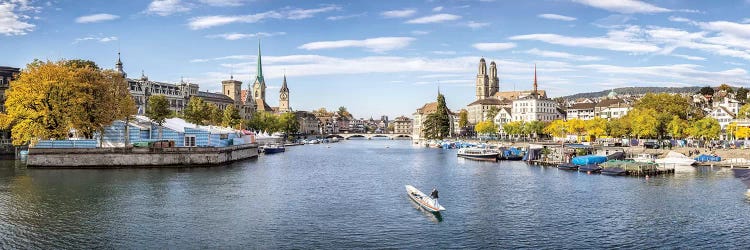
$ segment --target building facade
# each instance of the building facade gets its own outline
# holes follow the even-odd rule
[[[538,89],[536,68],[535,66],[534,75],[533,92],[529,95],[513,101],[511,113],[512,113],[513,121],[521,121],[525,122],[536,121],[541,121],[546,122],[558,119],[562,119],[562,113],[558,110],[558,106],[557,102],[539,94],[537,90]]]
[[[20,72],[19,68],[8,67],[4,66],[0,66],[0,112],[5,113],[5,108],[4,104],[6,99],[6,92],[10,87],[10,82],[16,78]]]
[[[412,119],[409,118],[404,116],[399,116],[392,122],[393,126],[393,130],[392,132],[396,134],[411,134],[413,130],[412,125]]]
[[[320,133],[320,123],[316,116],[313,113],[305,111],[298,111],[294,112],[299,125],[299,132],[303,135],[312,135]]]

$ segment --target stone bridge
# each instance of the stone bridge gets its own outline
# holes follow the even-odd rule
[[[401,138],[411,138],[411,134],[394,134],[372,133],[374,134],[366,133],[347,133],[343,134],[330,134],[325,137],[328,138],[336,137],[348,140],[348,139],[353,138],[364,138],[368,140],[370,140],[374,138],[387,138],[391,140]]]

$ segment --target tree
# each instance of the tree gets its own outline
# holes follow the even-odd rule
[[[215,125],[219,125],[221,124],[223,120],[223,116],[224,112],[216,105],[212,103],[207,103],[206,114],[208,115],[205,119],[207,120],[207,124]]]
[[[738,101],[742,102],[746,102],[746,101],[748,97],[748,90],[743,87],[739,87],[736,92],[736,94],[735,94]]]
[[[468,111],[464,109],[462,109],[459,113],[459,127],[463,128],[467,126],[468,124]]]
[[[657,114],[655,110],[651,109],[643,109],[645,110],[634,109],[626,115],[626,119],[631,119],[631,125],[632,133],[639,138],[652,138],[658,136],[658,130],[659,122],[656,118]]]
[[[534,139],[538,137],[538,135],[543,133],[543,130],[547,124],[541,121],[529,121],[531,122],[524,123],[523,126],[523,133],[529,135],[533,135]]]
[[[498,129],[497,125],[494,122],[490,121],[482,121],[476,124],[475,127],[475,131],[480,134],[490,135],[494,135],[497,133]]]
[[[565,121],[561,120],[553,120],[551,123],[546,126],[543,130],[544,133],[551,135],[554,137],[561,138],[565,138],[568,134],[568,127]]]
[[[713,139],[718,138],[721,131],[721,127],[717,120],[713,118],[707,117],[693,122],[690,127],[688,132],[691,136],[695,138],[708,139]]]
[[[183,111],[183,118],[188,122],[199,125],[205,125],[204,121],[209,115],[208,104],[202,98],[196,97],[191,97],[188,102],[187,105]]]
[[[281,114],[278,120],[279,124],[279,127],[282,132],[284,132],[286,139],[292,133],[298,132],[299,128],[299,124],[296,117],[295,113],[287,112],[289,113],[285,113]]]
[[[648,93],[635,104],[634,109],[639,109],[641,110],[650,109],[654,110],[653,116],[657,121],[655,126],[656,130],[656,134],[655,137],[662,137],[667,134],[667,124],[672,120],[673,116],[677,116],[681,119],[685,120],[692,119],[699,119],[704,116],[703,111],[694,106],[689,99],[676,94],[672,95],[673,94],[662,93],[658,94]]]
[[[11,130],[11,136],[14,145],[22,145],[34,142],[39,139],[65,139],[69,137],[69,131],[74,130],[85,138],[92,138],[95,132],[102,131],[104,127],[111,125],[114,120],[126,118],[134,113],[134,104],[123,78],[118,74],[112,71],[101,71],[94,62],[83,60],[62,60],[57,62],[34,60],[21,73],[13,83],[13,87],[6,92],[7,97],[5,104],[7,113],[0,115],[0,126]]]
[[[493,106],[489,108],[486,114],[485,120],[494,120],[494,117],[498,114],[500,110],[498,107]]]
[[[248,127],[255,130],[264,131],[270,133],[279,132],[278,117],[270,113],[266,112],[256,112],[248,122],[247,128]]]
[[[626,118],[616,118],[618,119],[613,119],[607,122],[607,134],[610,136],[617,138],[628,136],[631,134],[631,125]]]
[[[713,95],[714,93],[714,89],[708,86],[707,86],[700,89],[699,93],[705,96],[708,95]]]
[[[585,126],[586,134],[591,137],[591,141],[595,140],[597,138],[607,135],[607,120],[604,119],[599,117],[590,120],[588,120],[584,122]]]
[[[566,122],[567,127],[569,132],[576,134],[577,141],[580,142],[580,137],[586,133],[586,125],[583,120],[577,119],[571,119]]]
[[[743,105],[739,110],[737,116],[738,119],[746,119],[750,117],[750,103]]]
[[[339,107],[337,112],[339,116],[345,120],[349,120],[353,119],[353,118],[352,114],[348,112],[347,108],[343,106]]]
[[[675,139],[680,138],[684,138],[686,135],[686,129],[688,126],[688,122],[682,119],[681,119],[677,116],[673,116],[672,120],[668,123],[667,128],[668,132],[674,140]]]
[[[518,135],[522,134],[523,126],[523,122],[519,121],[512,121],[514,122],[509,122],[505,123],[502,125],[503,129],[504,132],[509,135]]]
[[[169,104],[167,98],[163,95],[154,95],[149,98],[148,103],[146,111],[146,116],[154,122],[159,125],[159,139],[163,138],[162,137],[162,127],[164,123],[167,118],[171,117],[172,113],[169,108]]]
[[[737,128],[734,134],[735,136],[735,138],[744,138],[746,141],[749,137],[750,139],[750,128],[746,127],[737,127]]]
[[[722,84],[719,86],[719,90],[722,91],[729,93],[733,93],[734,91],[732,87],[726,84]]]
[[[223,112],[222,122],[222,126],[235,128],[240,124],[242,117],[241,117],[238,109],[233,105],[228,105]]]
[[[444,96],[442,94],[438,94],[436,111],[428,115],[424,122],[424,128],[425,138],[430,139],[442,139],[449,136],[450,130],[450,121],[449,112],[447,108]]]

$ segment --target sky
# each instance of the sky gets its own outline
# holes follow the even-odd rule
[[[120,50],[125,70],[130,77],[139,77],[143,71],[151,80],[176,83],[183,79],[199,84],[203,91],[221,91],[221,81],[231,77],[243,81],[243,90],[254,80],[259,39],[262,47],[263,72],[267,86],[267,103],[277,107],[282,77],[286,74],[292,108],[296,110],[335,109],[344,105],[356,118],[410,116],[425,103],[435,101],[438,88],[452,111],[458,110],[475,100],[475,81],[480,57],[497,63],[501,91],[532,89],[534,64],[538,72],[538,85],[552,97],[632,86],[715,86],[723,83],[750,88],[750,0],[692,1],[664,0],[542,0],[528,1],[494,0],[305,1],[261,0],[0,0],[0,66],[23,67],[32,60],[88,59],[105,68],[113,68]]]

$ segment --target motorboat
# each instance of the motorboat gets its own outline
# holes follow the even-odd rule
[[[572,170],[574,171],[578,169],[578,165],[577,165],[570,163],[564,163],[557,166],[557,168],[561,170]]]
[[[499,153],[495,150],[482,148],[462,148],[458,150],[457,156],[460,157],[474,160],[493,161],[497,161]]]
[[[654,163],[655,161],[655,157],[651,154],[643,153],[645,154],[639,154],[632,158],[633,161],[638,162]]]
[[[686,156],[683,154],[674,151],[670,151],[664,158],[657,159],[653,162],[660,164],[686,166],[692,165],[696,163],[696,160]]]
[[[410,185],[405,185],[408,197],[415,202],[421,207],[430,212],[437,213],[446,210],[442,205],[438,204],[435,200],[430,197],[426,195],[416,188]]]
[[[581,172],[593,173],[597,173],[601,172],[602,168],[595,164],[587,164],[578,167],[578,171]]]
[[[601,170],[601,174],[608,175],[614,175],[616,176],[627,175],[627,171],[623,168],[617,167],[612,167],[610,168],[604,168]]]
[[[285,152],[285,148],[283,145],[273,144],[271,145],[267,145],[263,147],[263,152],[266,154],[271,154]]]

